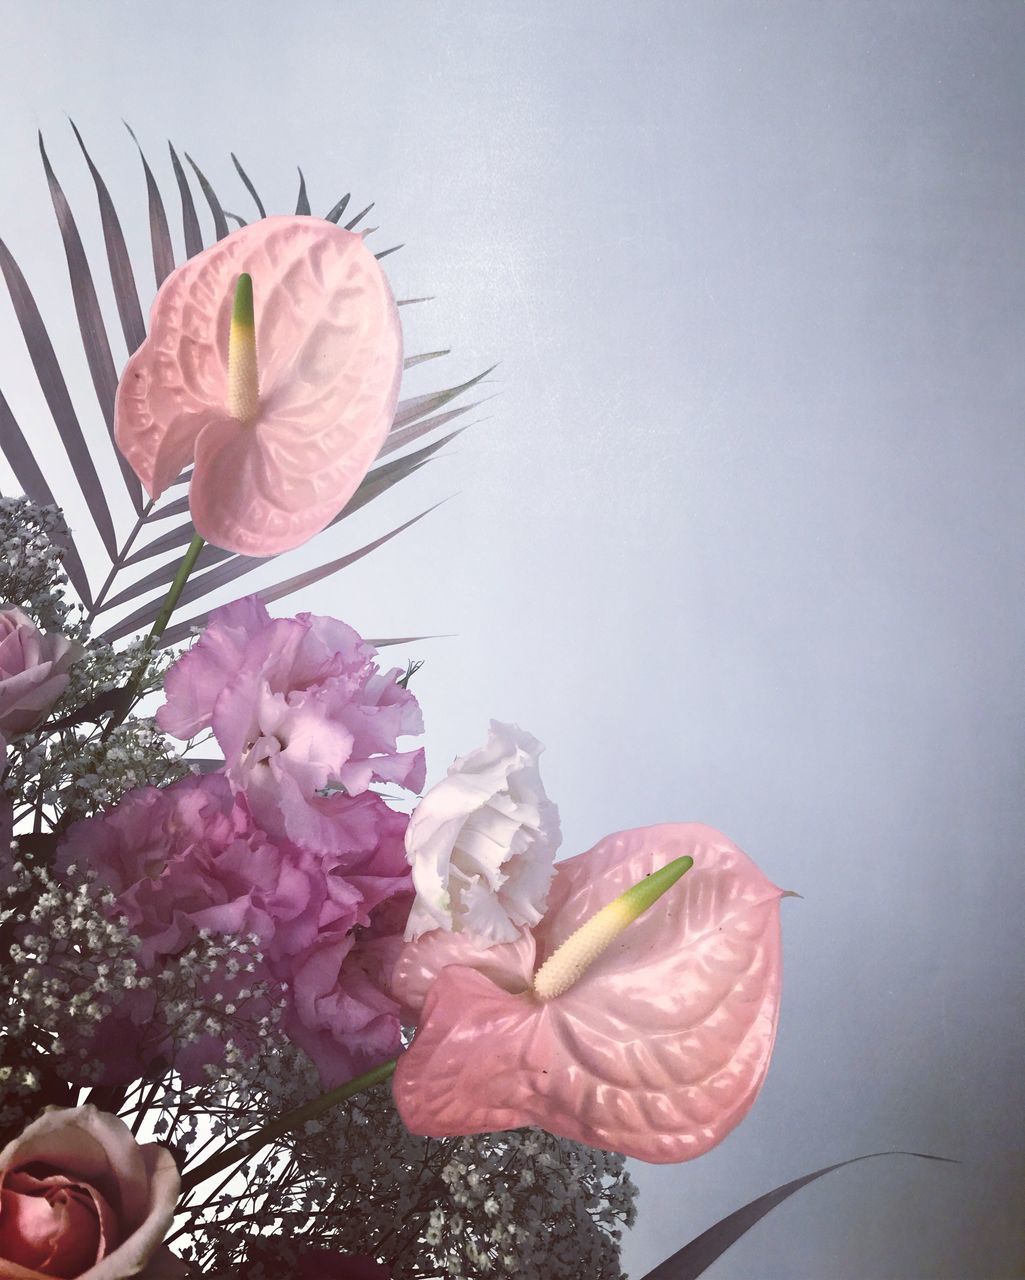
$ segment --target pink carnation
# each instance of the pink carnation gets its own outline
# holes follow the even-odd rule
[[[252,595],[215,611],[199,641],[169,670],[165,682],[167,701],[157,712],[157,723],[166,733],[187,740],[209,726],[224,753],[226,774],[236,789],[244,791],[256,820],[268,833],[328,852],[337,837],[340,809],[325,791],[336,787],[349,797],[364,792],[373,781],[398,784],[418,792],[424,781],[423,749],[399,752],[397,738],[423,732],[418,702],[399,682],[399,668],[382,673],[374,660],[377,652],[345,623],[304,613],[293,619],[271,619],[260,599]]]
[[[393,964],[412,892],[403,850],[406,816],[392,812],[377,795],[338,799],[353,812],[335,815],[335,853],[324,857],[288,841],[273,841],[256,825],[246,801],[221,774],[129,793],[113,811],[74,825],[58,850],[57,871],[63,874],[72,863],[99,871],[100,882],[115,893],[119,914],[142,941],[138,959],[144,970],[157,971],[165,959],[183,952],[203,929],[220,936],[257,935],[264,958],[262,971],[244,980],[286,983],[286,1030],[316,1061],[326,1081],[338,1082],[391,1056],[399,1047],[398,1005],[384,995],[383,973]],[[169,1051],[170,1031],[149,994],[129,993],[115,1016],[120,1038],[110,1075],[136,1072],[148,1059]],[[198,1080],[203,1063],[218,1060],[223,1046],[211,1039],[190,1045],[175,1063],[186,1077]]]

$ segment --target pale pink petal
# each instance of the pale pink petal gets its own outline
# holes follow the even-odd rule
[[[79,1236],[77,1244],[93,1249],[93,1263],[72,1272],[82,1280],[122,1280],[130,1276],[172,1277],[185,1271],[163,1270],[146,1271],[147,1261],[155,1260],[171,1221],[180,1188],[180,1176],[170,1152],[155,1144],[139,1146],[122,1120],[89,1106],[76,1108],[48,1110],[0,1152],[0,1181],[17,1188],[27,1179],[58,1190],[75,1184],[86,1191],[94,1204],[88,1220],[65,1213],[64,1227],[69,1234]],[[0,1257],[0,1280],[36,1280],[39,1275],[69,1274],[60,1263],[72,1259],[76,1240],[59,1242],[62,1253],[40,1263],[45,1273]],[[46,1166],[59,1172],[37,1180],[23,1171],[26,1165]],[[73,1213],[84,1208],[83,1194],[78,1191]],[[95,1259],[95,1242],[99,1239],[106,1256]]]
[[[415,941],[404,944],[399,954],[391,980],[393,995],[404,1007],[404,1021],[414,1025],[419,1019],[428,991],[443,969],[451,965],[470,966],[486,976],[497,986],[509,992],[522,992],[530,986],[535,968],[535,941],[529,930],[523,929],[515,941],[494,945],[469,933],[454,933],[433,928]]]
[[[160,1247],[172,1221],[180,1187],[180,1175],[170,1151],[156,1144],[147,1144],[138,1148],[145,1168],[146,1203],[142,1220],[121,1245],[84,1274],[80,1280],[118,1280],[135,1275],[166,1278],[185,1274],[185,1267],[166,1250]]]
[[[196,643],[171,666],[164,678],[164,690],[167,701],[156,713],[157,724],[164,732],[183,740],[191,738],[210,725],[215,702],[227,685],[237,677],[244,664],[250,641],[271,625],[265,605],[254,594],[217,609]]]
[[[610,835],[588,853],[558,865],[547,914],[536,932],[539,962],[593,913],[650,872],[685,853],[693,857],[696,867],[621,935],[570,990],[548,1002],[506,992],[470,968],[446,967],[429,990],[417,1036],[396,1071],[394,1090],[400,1113],[410,1131],[442,1137],[533,1124],[570,1139],[656,1163],[691,1159],[720,1142],[750,1109],[765,1077],[776,1029],[781,971],[778,901],[781,895],[743,853],[717,832],[698,825],[669,825]]]
[[[273,216],[238,230],[190,260],[166,279],[153,305],[150,335],[129,361],[118,388],[115,428],[118,444],[151,495],[157,496],[194,452],[196,468],[189,494],[197,532],[213,544],[248,555],[267,556],[294,547],[324,528],[349,499],[381,447],[393,419],[402,365],[401,328],[386,278],[362,238],[317,218]],[[242,271],[253,276],[261,407],[257,418],[243,427],[228,415],[226,370],[228,331],[236,281]]]

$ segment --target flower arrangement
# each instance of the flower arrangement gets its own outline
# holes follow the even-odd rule
[[[46,399],[112,567],[97,590],[28,440],[0,398],[0,445],[26,496],[0,498],[0,1277],[393,1277],[521,1275],[619,1277],[619,1234],[636,1216],[626,1157],[667,1163],[698,1157],[726,1137],[752,1107],[768,1069],[780,1009],[780,890],[723,834],[676,820],[608,836],[589,851],[559,861],[560,816],[542,781],[539,741],[517,726],[492,722],[489,735],[428,789],[414,665],[387,667],[376,643],[332,616],[272,616],[268,606],[368,553],[381,541],[182,621],[178,610],[324,531],[423,465],[444,440],[402,452],[464,410],[437,411],[474,383],[399,401],[404,359],[399,306],[356,218],[339,226],[349,197],[315,218],[302,182],[296,213],[268,217],[245,171],[235,163],[261,217],[236,229],[196,165],[217,238],[204,249],[190,186],[172,147],[188,256],[175,267],[163,200],[145,156],[156,292],[147,329],[117,213],[82,143],[96,187],[128,358],[117,378],[76,223],[44,151],[88,361],[136,523],[122,540],[28,284],[2,243],[0,263]],[[150,598],[101,632],[102,617],[151,593]],[[170,557],[123,587],[124,571]]]

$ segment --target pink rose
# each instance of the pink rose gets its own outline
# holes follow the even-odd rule
[[[82,654],[81,647],[61,635],[43,634],[27,615],[17,608],[0,609],[0,732],[8,735],[24,733],[40,723],[67,687],[70,667]]]
[[[121,1280],[127,1276],[147,1280],[168,1280],[185,1274],[184,1265],[161,1243],[171,1223],[180,1187],[179,1174],[169,1150],[155,1144],[139,1145],[121,1119],[88,1106],[46,1112],[0,1152],[0,1280],[41,1280],[45,1277],[84,1280]]]

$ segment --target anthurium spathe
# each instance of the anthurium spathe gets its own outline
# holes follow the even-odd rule
[[[516,941],[483,949],[470,935],[435,930],[404,946],[393,977],[393,991],[419,1026],[411,1046],[399,1060],[392,1088],[402,1119],[411,1132],[440,1137],[535,1125],[563,1137],[656,1163],[693,1159],[721,1141],[748,1112],[765,1078],[776,1030],[781,980],[780,892],[728,838],[703,825],[676,823],[609,835],[588,852],[558,864],[547,911],[539,925],[522,931]],[[662,876],[657,902],[629,907],[630,888],[650,877]]]
[[[269,217],[234,232],[172,272],[161,286],[152,308],[149,336],[128,362],[118,387],[115,418],[116,442],[152,497],[156,498],[194,460],[189,504],[198,535],[220,547],[246,555],[267,556],[293,548],[323,529],[345,505],[379,451],[393,419],[402,368],[402,338],[397,309],[384,274],[359,235],[308,215]]]

